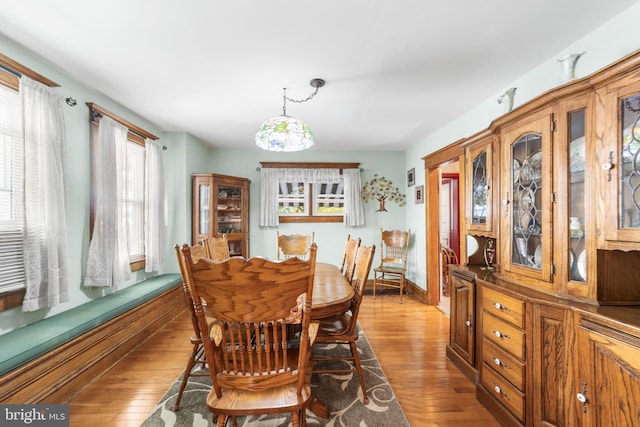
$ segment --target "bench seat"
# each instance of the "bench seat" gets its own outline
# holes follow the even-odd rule
[[[184,309],[184,302],[181,295],[181,278],[179,274],[165,274],[154,277],[100,298],[88,302],[61,313],[14,330],[0,336],[0,389],[5,381],[9,381],[12,373],[29,363],[41,359],[51,352],[57,352],[66,345],[69,349],[73,349],[72,343],[109,325],[109,330],[104,332],[103,340],[113,335],[115,340],[122,340],[124,335],[118,335],[117,331],[127,328],[127,324],[144,324],[143,317],[149,316],[148,323],[157,322],[163,311],[175,316],[177,304]],[[162,298],[175,300],[169,304],[165,303],[164,311],[162,306],[157,307],[154,312],[141,310],[141,306],[145,303],[161,296],[172,290],[172,296]],[[58,355],[60,361],[74,354]],[[130,335],[136,335],[136,328],[131,327]],[[84,343],[82,348],[89,349],[91,344]],[[114,342],[112,348],[117,348],[121,343]],[[76,348],[72,351],[76,354],[83,350]],[[127,317],[131,317],[129,321],[119,320]],[[74,369],[78,369],[79,365],[73,365]],[[137,310],[141,313],[134,315]],[[4,400],[1,395],[0,401]]]

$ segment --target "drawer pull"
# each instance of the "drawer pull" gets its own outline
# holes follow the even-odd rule
[[[585,395],[581,393],[578,393],[576,396],[578,401],[581,403],[586,403],[587,401],[587,399]]]
[[[509,339],[510,337],[507,335],[497,330],[496,330],[492,332],[496,337],[501,338]]]
[[[466,326],[469,327],[472,325],[471,321],[467,320],[466,322]]]
[[[503,362],[503,361],[496,357],[493,357],[494,363],[497,365],[508,369],[508,365]]]
[[[499,302],[492,302],[491,304],[497,309],[499,310],[510,311],[510,309]]]
[[[509,396],[494,382],[494,389],[497,394],[499,394],[507,400],[510,400]]]

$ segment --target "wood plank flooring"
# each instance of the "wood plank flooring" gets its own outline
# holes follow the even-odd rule
[[[410,297],[404,299],[404,304],[399,304],[399,297],[395,295],[378,295],[375,301],[370,295],[364,297],[359,317],[360,322],[400,403],[411,426],[458,426],[472,423],[474,427],[487,427],[500,426],[475,398],[475,386],[445,358],[445,347],[448,340],[449,320],[437,308],[425,305]],[[188,337],[192,334],[189,314],[185,311],[166,325],[97,380],[82,391],[70,401],[70,425],[79,427],[105,425],[112,427],[138,427],[182,371],[191,348]]]

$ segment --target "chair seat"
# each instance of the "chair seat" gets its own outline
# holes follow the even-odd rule
[[[330,337],[334,340],[336,336],[344,335],[348,330],[352,321],[352,316],[350,312],[319,320],[318,334],[315,341],[322,341],[324,337]]]
[[[374,269],[375,272],[382,272],[392,274],[404,274],[405,270],[404,268],[400,267],[396,267],[384,265],[382,265]]]
[[[228,415],[237,416],[252,414],[287,412],[295,411],[306,406],[311,398],[311,389],[310,385],[305,385],[300,396],[296,391],[296,383],[261,391],[248,391],[236,389],[224,389],[221,398],[217,398],[215,390],[212,390],[207,397],[207,405],[210,411],[214,413],[223,413]]]

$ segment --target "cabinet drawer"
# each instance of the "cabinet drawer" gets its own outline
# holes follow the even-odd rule
[[[481,381],[485,388],[490,392],[519,419],[524,422],[524,395],[507,381],[495,372],[487,365],[483,364],[481,372]]]
[[[524,302],[515,298],[506,295],[484,287],[482,290],[483,295],[482,308],[498,317],[503,319],[521,328],[524,328]]]
[[[483,345],[483,361],[520,390],[524,391],[524,366],[521,362],[486,339],[485,338]]]
[[[483,314],[483,335],[490,341],[494,343],[499,347],[507,351],[521,360],[524,360],[524,335],[526,334],[519,329],[485,311]]]

